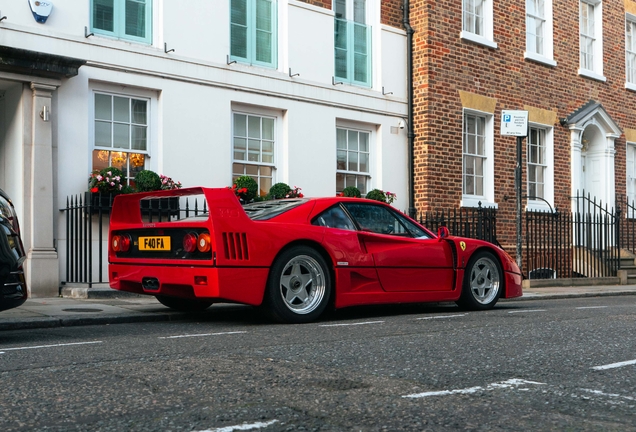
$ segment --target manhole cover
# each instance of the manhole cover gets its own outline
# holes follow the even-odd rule
[[[63,311],[68,312],[76,312],[89,313],[102,312],[102,310],[101,309],[87,308],[70,308],[66,309],[63,309]]]

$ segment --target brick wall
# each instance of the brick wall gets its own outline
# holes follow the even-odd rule
[[[459,92],[464,91],[497,99],[494,124],[495,168],[495,200],[499,206],[499,224],[500,242],[514,244],[515,197],[514,172],[516,157],[515,138],[499,136],[501,109],[524,109],[525,105],[557,112],[557,118],[565,117],[592,99],[600,102],[621,129],[636,128],[636,94],[625,89],[625,2],[616,0],[603,2],[604,75],[608,81],[602,82],[579,76],[578,0],[554,0],[554,60],[558,62],[555,68],[524,59],[525,43],[525,1],[503,0],[494,1],[494,39],[499,48],[494,49],[459,39],[462,23],[462,2],[454,0],[411,0],[411,24],[414,29],[414,101],[416,207],[420,210],[458,207],[462,196],[462,105]],[[557,122],[554,126],[555,204],[562,210],[570,209],[570,131]],[[625,136],[615,140],[616,195],[625,194]],[[504,195],[512,198],[505,202]]]
[[[402,21],[403,15],[402,8],[403,0],[381,0],[381,23],[398,28],[402,28]],[[332,9],[332,0],[298,0],[315,6]]]

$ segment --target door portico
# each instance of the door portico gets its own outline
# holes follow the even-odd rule
[[[620,137],[622,132],[616,123],[608,114],[601,104],[594,101],[590,102],[560,122],[570,129],[571,168],[571,196],[573,197],[584,192],[597,201],[613,207],[615,201],[615,140]]]

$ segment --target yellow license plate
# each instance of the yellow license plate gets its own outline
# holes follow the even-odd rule
[[[152,237],[139,237],[139,251],[170,251],[171,245],[169,236],[154,236]]]

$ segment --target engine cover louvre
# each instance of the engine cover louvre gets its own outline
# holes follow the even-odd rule
[[[222,234],[223,240],[223,244],[224,258],[230,260],[249,260],[249,253],[246,235],[246,233],[237,233],[225,232]]]

